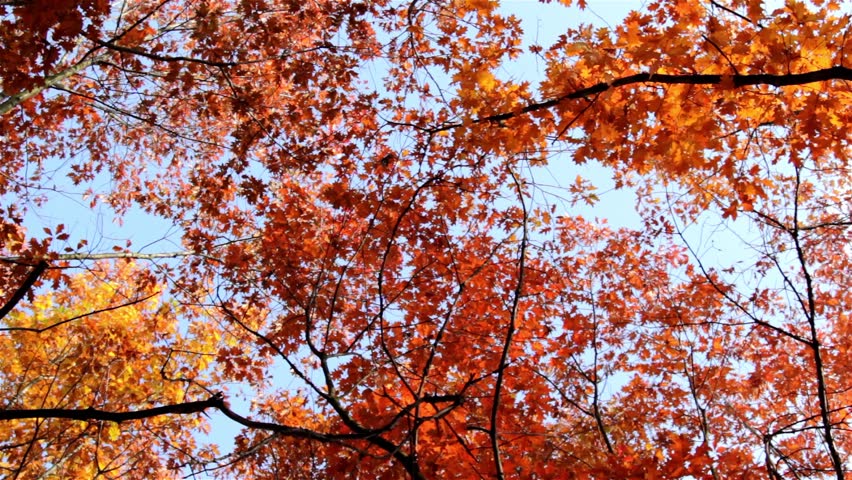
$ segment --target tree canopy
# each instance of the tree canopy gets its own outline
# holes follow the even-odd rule
[[[849,159],[852,118],[852,20],[837,0],[649,0],[617,25],[571,25],[551,44],[524,44],[521,21],[491,0],[340,1],[336,0],[19,0],[0,2],[0,352],[0,472],[9,478],[345,478],[697,478],[846,478],[852,453],[852,185]],[[179,236],[179,248],[153,250],[137,243],[87,238],[64,216],[62,198],[106,210],[118,221],[155,217]],[[635,193],[636,226],[613,226],[592,214],[603,193],[586,171],[607,171],[616,188]],[[541,70],[535,82],[506,74],[520,58],[534,58]],[[594,2],[563,0],[565,18]],[[235,439],[220,432],[225,424],[239,429]],[[570,163],[581,175],[559,176]]]

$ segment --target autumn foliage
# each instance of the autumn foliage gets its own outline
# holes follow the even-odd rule
[[[9,478],[175,478],[212,475],[227,478],[747,478],[845,478],[852,469],[852,228],[850,133],[852,122],[852,35],[849,9],[836,0],[761,2],[757,0],[648,1],[617,25],[568,27],[552,44],[525,43],[520,21],[491,0],[334,1],[330,0],[19,0],[0,2],[0,306],[0,473]],[[86,236],[64,212],[65,202],[80,202],[126,224],[127,241]],[[635,223],[608,223],[599,207],[606,194],[592,171],[613,179],[615,189],[635,194]],[[134,244],[134,235],[157,223],[177,236],[178,248]],[[539,65],[535,83],[506,73],[524,60]],[[588,2],[549,7],[567,19]]]

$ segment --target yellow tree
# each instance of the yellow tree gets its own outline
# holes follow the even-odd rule
[[[0,379],[3,393],[2,466],[5,476],[12,478],[69,478],[92,477],[121,478],[129,475],[153,478],[164,476],[168,468],[190,460],[195,444],[194,436],[206,428],[205,418],[163,415],[193,411],[188,399],[203,393],[214,377],[208,367],[216,343],[202,335],[179,334],[178,317],[188,318],[181,308],[164,298],[165,291],[148,273],[129,261],[116,265],[95,264],[90,271],[69,278],[67,286],[38,295],[5,318],[0,339]],[[182,404],[182,409],[159,411],[163,405]],[[164,464],[164,455],[172,460]]]

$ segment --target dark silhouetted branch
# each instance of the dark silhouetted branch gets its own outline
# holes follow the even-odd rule
[[[11,312],[20,301],[27,294],[38,279],[48,267],[48,263],[43,260],[37,263],[21,285],[7,302],[0,309],[0,319],[5,318],[6,315]]]

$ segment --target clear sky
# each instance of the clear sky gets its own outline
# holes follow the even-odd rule
[[[548,166],[533,171],[534,181],[539,185],[537,201],[557,202],[557,214],[582,215],[587,218],[605,219],[613,227],[638,227],[639,218],[633,208],[635,197],[631,190],[615,190],[611,172],[593,163],[577,166],[564,154],[552,158]],[[556,2],[547,4],[526,0],[509,0],[502,2],[501,10],[520,19],[524,33],[523,46],[539,45],[545,48],[551,45],[568,29],[583,24],[615,28],[631,10],[641,10],[645,2],[637,0],[591,0],[587,9],[572,8],[568,9]],[[591,206],[580,203],[573,205],[558,202],[558,196],[545,194],[549,192],[556,194],[572,183],[579,174],[597,187],[598,202]],[[507,77],[537,85],[544,76],[546,66],[534,55],[526,53],[515,62],[504,67]]]

